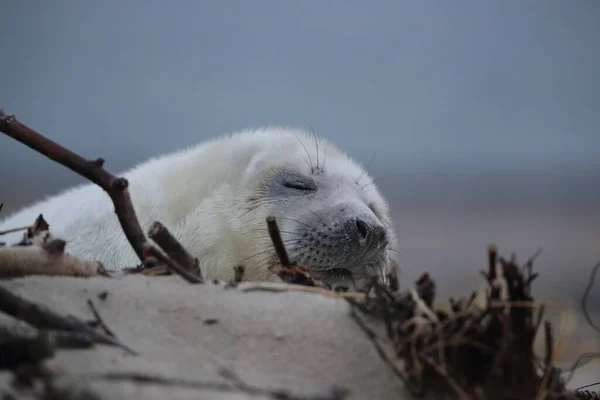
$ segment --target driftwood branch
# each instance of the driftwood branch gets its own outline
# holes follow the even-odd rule
[[[0,109],[0,131],[60,164],[68,168],[99,186],[108,194],[114,205],[115,212],[126,237],[142,263],[149,256],[155,256],[160,253],[147,239],[137,218],[128,190],[128,181],[124,178],[115,176],[103,169],[104,161],[101,157],[94,160],[88,160],[49,139],[17,120],[15,116],[6,114],[3,109]],[[175,261],[161,255],[157,258],[191,283],[201,283],[202,279],[191,274],[181,273],[186,270]]]

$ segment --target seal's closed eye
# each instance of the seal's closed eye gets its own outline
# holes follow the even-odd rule
[[[285,180],[282,182],[282,186],[292,189],[300,190],[305,191],[315,191],[316,189],[316,185],[312,182],[300,180],[295,179],[297,180]]]
[[[287,189],[291,189],[295,191],[299,191],[308,193],[317,191],[317,185],[315,181],[310,177],[305,176],[300,174],[286,171],[280,171],[276,178],[274,179],[273,183]]]

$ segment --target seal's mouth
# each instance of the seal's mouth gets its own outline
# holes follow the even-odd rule
[[[349,270],[345,268],[333,267],[333,268],[314,270],[310,273],[316,278],[324,282],[331,290],[340,291],[344,291],[361,290],[354,278],[354,274]]]

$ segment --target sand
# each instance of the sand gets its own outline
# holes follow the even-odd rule
[[[193,381],[225,382],[218,372],[221,367],[236,372],[248,385],[284,389],[295,395],[326,395],[333,384],[350,390],[350,399],[382,398],[409,398],[399,382],[349,315],[349,306],[345,301],[310,293],[289,292],[283,293],[245,292],[241,289],[255,284],[245,283],[236,288],[225,289],[221,284],[190,285],[177,276],[161,277],[130,275],[111,279],[101,278],[30,277],[1,281],[2,285],[31,300],[36,301],[64,314],[71,314],[86,320],[94,319],[86,300],[92,299],[107,325],[112,329],[122,342],[141,354],[134,357],[119,349],[100,345],[88,350],[61,350],[49,364],[74,374],[114,372],[139,372]],[[105,399],[243,399],[251,397],[243,394],[125,382],[110,382],[94,380],[89,383]],[[589,383],[600,378],[600,363],[587,365],[573,381],[572,386]],[[1,373],[0,388],[8,388],[8,373]],[[600,348],[599,340],[592,340],[585,346],[590,347]],[[108,296],[102,301],[97,295],[108,290]],[[9,319],[4,316],[0,322],[5,322]]]

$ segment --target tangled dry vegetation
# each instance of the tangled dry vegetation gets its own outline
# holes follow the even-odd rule
[[[554,364],[555,355],[563,337],[544,318],[544,310],[551,305],[534,300],[532,285],[538,275],[533,269],[534,256],[520,267],[514,256],[509,259],[500,256],[495,246],[490,246],[487,270],[481,271],[484,287],[459,300],[449,299],[449,310],[435,309],[436,283],[426,272],[410,289],[400,290],[398,279],[393,273],[383,282],[374,278],[368,293],[332,292],[320,282],[312,279],[308,270],[291,262],[288,257],[274,218],[270,216],[266,222],[281,265],[277,275],[289,286],[273,288],[258,285],[243,290],[293,291],[298,290],[339,298],[351,305],[351,316],[373,344],[381,357],[416,398],[494,400],[600,399],[600,395],[586,390],[567,391],[565,385],[579,365],[599,355],[595,353],[584,353],[569,370],[561,371]],[[45,368],[43,362],[62,348],[88,348],[97,344],[119,346],[135,356],[136,352],[120,342],[103,321],[90,299],[89,305],[96,318],[90,322],[63,315],[19,296],[0,286],[0,311],[25,322],[35,329],[25,332],[0,328],[0,369],[12,371],[15,386],[23,388],[42,387],[41,398],[100,398],[96,393],[71,391],[57,386],[54,379],[56,372]],[[0,131],[95,183],[107,192],[114,205],[116,214],[129,242],[140,259],[140,265],[126,269],[125,273],[159,275],[176,273],[191,284],[205,284],[197,259],[190,255],[159,221],[155,222],[146,235],[139,224],[128,193],[128,182],[103,170],[104,159],[87,160],[41,135],[0,110]],[[86,277],[101,275],[110,280],[111,274],[95,260],[81,260],[65,252],[65,242],[51,234],[51,228],[41,214],[31,225],[0,233],[24,231],[22,241],[14,244],[0,243],[0,279],[38,274]],[[229,384],[205,382],[182,382],[149,375],[104,376],[109,379],[259,394],[276,399],[299,399],[283,390],[266,390],[245,383],[231,371],[222,371]],[[388,344],[392,343],[393,355],[388,353],[369,325],[375,320],[385,326]],[[233,266],[233,274],[226,287],[236,287],[244,278],[244,266]],[[334,387],[331,392],[310,399],[343,399],[349,395],[346,391]],[[543,334],[545,345],[544,354],[534,354],[534,340],[538,334]],[[593,269],[591,280],[583,299],[584,312],[587,297],[600,264]]]

